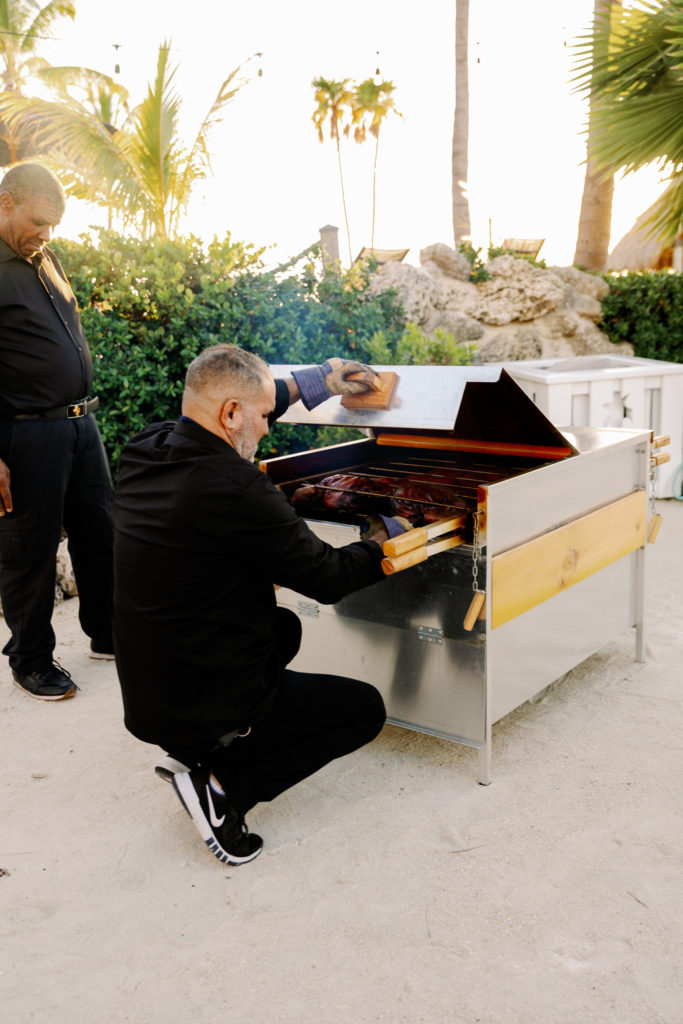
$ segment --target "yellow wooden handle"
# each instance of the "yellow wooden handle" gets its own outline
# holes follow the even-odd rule
[[[655,436],[652,442],[652,448],[658,448],[663,447],[669,445],[671,440],[669,435],[659,435]]]
[[[650,463],[654,466],[658,466],[665,463],[670,461],[671,457],[669,452],[660,452],[655,455],[650,455]]]
[[[464,543],[464,538],[457,534],[409,551],[396,557],[390,557],[384,558],[381,564],[385,574],[391,574],[416,565],[435,554],[439,553]]]
[[[471,631],[485,603],[486,595],[484,592],[475,592],[463,622],[463,628],[468,631]]]
[[[434,538],[461,528],[465,526],[466,516],[460,516],[442,519],[426,527],[422,527],[411,530],[386,541],[383,546],[383,551],[386,556],[393,557],[403,554],[408,551],[426,544]]]
[[[382,561],[381,566],[384,573],[388,575],[398,572],[418,564],[428,558],[427,547],[427,545],[414,549],[395,557],[385,557]]]

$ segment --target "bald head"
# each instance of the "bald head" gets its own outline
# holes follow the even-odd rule
[[[182,407],[183,414],[224,440],[245,458],[251,459],[255,453],[258,442],[268,431],[268,416],[275,406],[275,384],[266,363],[259,357],[234,345],[224,344],[207,348],[189,364],[186,376]]]

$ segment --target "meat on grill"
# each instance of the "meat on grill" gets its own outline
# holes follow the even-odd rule
[[[420,517],[426,522],[433,522],[453,513],[454,496],[451,491],[447,488],[429,484],[415,484],[408,481],[403,481],[394,488],[391,504],[393,514],[413,520]]]
[[[395,486],[395,481],[382,478],[371,478],[350,474],[333,474],[320,480],[314,485],[304,485],[296,489],[290,497],[290,501],[296,508],[322,501],[324,508],[349,511],[361,508],[369,497],[380,495],[385,496],[391,495]]]
[[[453,513],[454,495],[448,488],[434,484],[413,483],[408,480],[388,477],[369,477],[360,475],[339,473],[324,477],[315,484],[305,484],[297,488],[290,497],[291,503],[299,509],[319,504],[328,509],[364,512],[370,511],[369,504],[378,496],[390,499],[388,511],[414,521],[420,520],[429,523]]]

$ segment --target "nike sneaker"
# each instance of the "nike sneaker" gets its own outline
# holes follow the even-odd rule
[[[42,668],[37,668],[26,673],[20,673],[13,669],[12,673],[15,685],[28,694],[36,699],[56,701],[73,697],[76,693],[78,688],[67,671],[54,661]]]
[[[164,781],[171,783],[176,774],[190,771],[190,767],[169,754],[159,759],[154,769],[157,776]]]
[[[183,805],[210,851],[222,862],[237,865],[251,861],[261,852],[263,841],[258,835],[249,833],[243,816],[230,802],[227,796],[215,793],[209,783],[209,770],[201,767],[189,772],[180,772],[173,775],[172,784]]]

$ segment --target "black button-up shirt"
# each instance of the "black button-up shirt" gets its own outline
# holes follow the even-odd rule
[[[92,360],[81,324],[75,297],[56,256],[47,248],[27,262],[0,238],[0,419],[23,413],[39,412],[73,403],[89,395],[92,385]]]
[[[275,663],[276,605],[273,582],[323,603],[334,603],[351,592],[382,580],[382,550],[376,543],[360,541],[335,549],[318,538],[267,476],[218,437],[191,421],[151,425],[131,440],[122,454],[115,510],[115,563],[114,636],[127,728],[138,737],[169,749],[214,741],[238,725],[254,724],[269,709],[277,687],[279,671]],[[286,408],[286,387],[278,382],[276,414]],[[331,672],[343,672],[343,665],[330,665]]]

